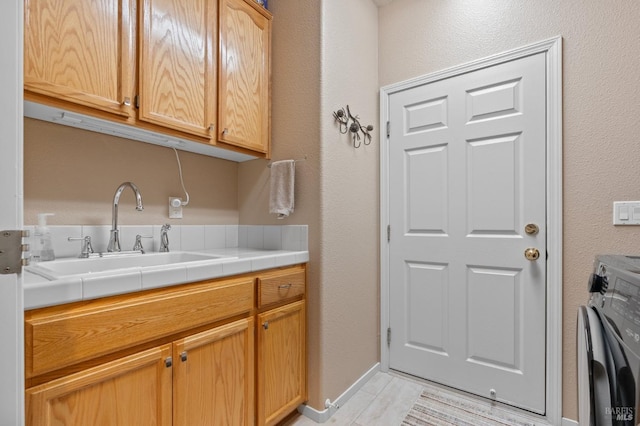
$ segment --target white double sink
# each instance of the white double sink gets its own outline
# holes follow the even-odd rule
[[[180,251],[175,252],[139,254],[112,254],[87,258],[79,258],[65,259],[36,263],[27,267],[28,271],[51,280],[61,279],[65,277],[100,273],[120,273],[132,268],[140,269],[179,264],[190,264],[194,262],[210,262],[214,260],[229,260],[235,258],[231,256],[223,256],[211,254]]]

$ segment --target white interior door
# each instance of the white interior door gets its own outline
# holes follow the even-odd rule
[[[391,330],[389,366],[394,369],[543,414],[545,410],[546,190],[546,120],[545,53],[540,53],[392,93],[389,98],[389,214],[391,229],[389,248],[389,322]],[[527,260],[525,252],[529,248],[539,251],[538,260]],[[528,224],[536,225],[538,232],[524,232]]]
[[[13,0],[4,3],[0,19],[0,94],[0,155],[0,189],[2,196],[2,203],[0,207],[0,229],[21,229],[23,224],[22,168],[22,86],[22,38],[23,0]],[[3,343],[0,347],[0,408],[0,425],[24,425],[23,309],[22,277],[15,275],[0,275],[0,337]]]

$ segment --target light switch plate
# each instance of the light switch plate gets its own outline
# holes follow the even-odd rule
[[[613,225],[640,225],[640,201],[618,201],[613,203]]]

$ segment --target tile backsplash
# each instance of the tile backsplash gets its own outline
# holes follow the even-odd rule
[[[254,249],[302,251],[308,250],[308,225],[264,225],[173,225],[168,232],[170,251],[203,250],[221,248],[231,248],[236,247]],[[92,246],[95,252],[102,252],[106,251],[109,239],[111,226],[107,225],[99,226],[48,226],[51,232],[54,251],[57,258],[72,257],[78,257],[81,251],[82,241],[68,241],[68,237],[77,238],[91,236]],[[142,243],[146,252],[158,252],[160,245],[160,237],[161,225],[133,226],[123,225],[119,227],[121,248],[123,251],[132,249],[137,235],[143,236]],[[31,236],[32,239],[35,226],[27,226]],[[28,243],[33,246],[32,240]]]

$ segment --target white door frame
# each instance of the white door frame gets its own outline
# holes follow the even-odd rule
[[[546,344],[547,349],[546,370],[546,420],[552,424],[560,424],[562,417],[562,42],[561,35],[553,38],[433,73],[380,88],[380,129],[386,129],[389,118],[389,98],[393,93],[505,62],[544,52],[546,56],[547,91],[546,96],[547,141],[546,145],[547,209],[547,305]],[[389,325],[389,264],[390,256],[387,238],[387,227],[390,222],[389,205],[389,137],[382,134],[380,141],[381,145],[380,154],[380,256],[381,260],[380,271],[380,316],[381,336],[386,336]],[[381,371],[389,371],[389,348],[385,338],[381,338]]]
[[[23,223],[23,59],[23,0],[11,0],[6,3],[0,18],[0,66],[0,129],[0,192],[3,198],[3,204],[0,210],[0,230],[9,229],[22,229]],[[24,353],[23,298],[22,275],[13,275],[0,275],[0,337],[3,343],[0,353],[0,378],[0,425],[24,425]]]

